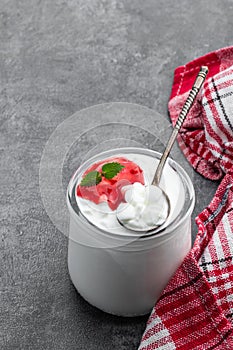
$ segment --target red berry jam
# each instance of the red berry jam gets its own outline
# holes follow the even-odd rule
[[[122,187],[137,182],[139,182],[144,185],[144,178],[142,169],[135,163],[123,157],[112,157],[95,163],[87,169],[83,175],[83,178],[92,171],[96,171],[101,174],[101,181],[97,184],[86,186],[82,186],[79,184],[77,188],[77,195],[83,198],[91,201],[97,204],[103,202],[107,202],[109,206],[112,210],[115,210],[121,202],[124,202],[124,195],[122,190],[121,192]],[[109,179],[104,176],[102,171],[102,167],[106,164],[112,162],[120,164],[123,167],[116,175]]]

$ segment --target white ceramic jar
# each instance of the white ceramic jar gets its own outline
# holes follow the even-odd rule
[[[167,193],[171,201],[172,207],[171,213],[165,225],[155,232],[142,235],[138,233],[119,228],[115,225],[112,229],[104,229],[105,226],[98,227],[97,221],[84,216],[76,196],[76,187],[84,171],[97,161],[120,155],[133,160],[144,170],[146,177],[146,182],[150,182],[153,176],[156,164],[161,156],[158,152],[141,148],[122,148],[104,152],[93,157],[86,162],[76,171],[69,184],[67,192],[67,202],[70,215],[70,222],[68,252],[68,266],[71,279],[78,292],[91,304],[109,313],[124,316],[138,316],[150,312],[162,291],[191,248],[191,215],[194,207],[195,197],[193,186],[191,180],[181,166],[174,161],[168,158],[161,181],[161,186]]]

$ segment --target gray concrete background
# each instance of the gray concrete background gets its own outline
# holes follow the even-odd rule
[[[167,118],[167,104],[172,83],[174,68],[210,51],[232,44],[233,22],[233,0],[194,1],[122,0],[53,0],[0,0],[0,70],[1,76],[0,113],[0,177],[1,183],[0,212],[1,254],[0,261],[1,279],[0,348],[6,350],[48,349],[61,350],[137,350],[148,316],[131,319],[110,316],[87,304],[76,292],[69,279],[66,262],[67,254],[67,239],[55,227],[44,210],[39,191],[39,166],[42,153],[49,136],[60,123],[77,111],[96,104],[117,101],[137,103],[156,110]],[[193,181],[197,196],[197,201],[193,217],[203,209],[212,198],[217,185],[195,174]],[[88,150],[89,140],[84,138],[82,146]],[[193,224],[193,237],[197,233]]]

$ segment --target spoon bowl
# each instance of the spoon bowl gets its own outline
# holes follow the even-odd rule
[[[120,205],[117,211],[117,218],[120,224],[126,228],[130,230],[141,232],[150,232],[160,227],[167,219],[170,213],[171,209],[171,204],[169,198],[166,193],[160,186],[150,185],[144,186],[138,183],[137,187],[139,186],[143,187],[144,191],[143,196],[137,197],[138,193],[138,189],[136,188],[134,194],[133,186],[129,186],[125,193],[126,203]]]

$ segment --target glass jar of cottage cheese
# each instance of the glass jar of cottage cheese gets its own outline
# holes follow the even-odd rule
[[[69,184],[67,192],[67,203],[70,215],[69,241],[68,248],[68,266],[71,279],[75,287],[85,300],[102,310],[109,313],[122,316],[138,316],[150,312],[162,291],[191,248],[191,215],[194,207],[195,197],[193,186],[191,180],[181,166],[168,157],[161,180],[160,185],[170,198],[171,210],[167,221],[156,231],[141,233],[128,230],[120,225],[116,218],[116,211],[109,210],[106,203],[96,204],[77,196],[77,186],[80,182],[83,174],[91,165],[101,160],[122,156],[139,165],[143,171],[146,184],[151,182],[161,154],[154,151],[142,148],[129,147],[112,150],[98,154],[82,164],[73,176]]]

